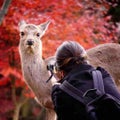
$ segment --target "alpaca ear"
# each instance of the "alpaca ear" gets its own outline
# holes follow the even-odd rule
[[[18,25],[20,28],[23,24],[24,25],[27,23],[23,20],[21,20]]]
[[[40,28],[41,32],[41,38],[43,36],[46,30],[47,30],[49,25],[51,21],[50,20],[48,21],[43,23],[37,26]]]

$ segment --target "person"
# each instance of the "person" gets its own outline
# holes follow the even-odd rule
[[[56,74],[59,79],[58,83],[53,85],[52,87],[52,91],[51,96],[53,101],[54,107],[54,109],[57,115],[57,120],[89,120],[89,119],[86,114],[84,105],[66,93],[60,89],[60,84],[61,84],[66,80],[75,87],[83,91],[84,92],[88,89],[93,88],[93,80],[91,71],[96,68],[94,68],[91,64],[90,66],[88,59],[87,61],[87,54],[84,48],[78,42],[74,41],[65,41],[59,46],[55,54],[56,62],[56,66],[57,72]],[[113,79],[109,73],[104,69],[102,67],[98,67],[95,69],[100,70],[101,71],[104,83],[105,90],[108,94],[109,93],[120,100],[120,94],[117,88]]]

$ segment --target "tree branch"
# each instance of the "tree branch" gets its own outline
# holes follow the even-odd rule
[[[8,10],[8,8],[12,0],[4,0],[4,2],[0,11],[0,26],[2,22],[4,17]]]

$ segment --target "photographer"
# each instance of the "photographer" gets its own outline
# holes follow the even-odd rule
[[[85,106],[81,103],[60,89],[59,83],[60,84],[62,84],[65,80],[69,82],[71,84],[78,89],[82,90],[84,92],[89,89],[92,89],[93,87],[93,80],[91,71],[96,68],[92,67],[87,60],[87,55],[85,49],[78,43],[74,41],[66,41],[62,43],[58,48],[55,55],[56,59],[56,66],[57,74],[56,74],[59,79],[58,84],[54,84],[52,88],[52,94],[51,94],[54,105],[54,108],[57,114],[57,120],[89,120],[89,119],[85,111]],[[101,67],[97,67],[97,70],[101,71],[103,79],[105,90],[108,94],[109,93],[120,100],[120,94],[112,78],[108,72],[102,68]]]

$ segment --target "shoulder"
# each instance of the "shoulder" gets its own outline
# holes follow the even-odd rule
[[[105,68],[98,66],[96,69],[100,71],[101,71],[103,78],[108,77],[110,77],[110,74]]]
[[[60,84],[58,83],[59,84],[54,84],[52,87],[52,91],[60,90],[59,89]]]

